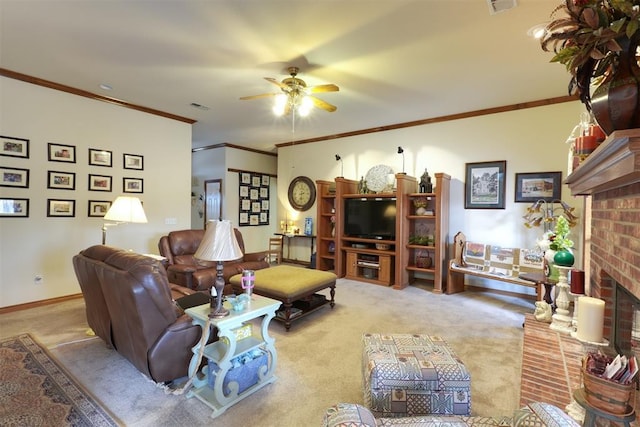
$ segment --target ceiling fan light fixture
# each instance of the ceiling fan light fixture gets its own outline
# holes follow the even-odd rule
[[[283,93],[284,94],[279,94],[275,96],[275,99],[274,104],[272,110],[276,116],[280,116],[284,115],[286,109],[287,101],[288,103],[287,95]]]
[[[311,99],[307,96],[303,96],[301,100],[301,101],[297,107],[298,114],[303,117],[305,117],[309,115],[313,107],[313,103]]]

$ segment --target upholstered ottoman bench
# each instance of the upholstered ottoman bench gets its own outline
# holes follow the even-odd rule
[[[470,415],[471,410],[470,389],[470,376],[465,366],[443,339],[436,336],[404,334],[363,334],[363,381],[364,403],[376,417],[391,417],[411,415],[439,414],[456,415]]]
[[[283,265],[272,267],[255,271],[255,279],[253,293],[281,301],[282,305],[275,318],[285,323],[285,329],[289,330],[292,322],[318,309],[329,302],[332,309],[335,304],[335,288],[337,275],[330,272]],[[243,292],[241,285],[242,273],[231,277],[229,281],[235,292]],[[330,301],[323,295],[315,293],[319,291],[330,287]]]

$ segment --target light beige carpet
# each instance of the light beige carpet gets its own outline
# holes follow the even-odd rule
[[[287,333],[281,323],[273,322],[270,330],[276,341],[278,360],[276,371],[277,381],[238,403],[214,420],[209,417],[211,411],[198,400],[166,394],[114,351],[107,349],[100,339],[87,337],[84,333],[87,328],[82,300],[66,302],[58,305],[0,315],[0,336],[8,336],[26,332],[32,333],[51,350],[53,355],[126,426],[143,426],[214,425],[227,427],[244,426],[309,426],[320,425],[325,408],[338,402],[362,403],[361,380],[361,337],[364,332],[409,333],[425,333],[442,336],[466,364],[471,374],[473,415],[508,416],[518,407],[524,313],[533,312],[533,303],[529,300],[492,293],[468,292],[452,295],[435,295],[427,288],[413,286],[401,291],[361,282],[338,279],[336,291],[336,306],[332,311],[328,306],[305,318],[295,322]]]

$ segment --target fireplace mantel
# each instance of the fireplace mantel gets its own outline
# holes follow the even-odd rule
[[[589,195],[629,185],[640,181],[640,128],[631,130],[615,131],[582,163],[577,167],[575,171],[566,178],[565,182],[570,188],[572,195]]]

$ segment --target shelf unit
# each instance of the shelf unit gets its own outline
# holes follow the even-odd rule
[[[344,246],[344,251],[346,254],[346,267],[345,278],[362,281],[385,286],[389,286],[393,284],[394,278],[394,269],[395,251],[392,245],[389,250],[377,250],[370,239],[365,239],[343,238],[343,243],[347,244],[351,242],[352,247]],[[376,240],[376,243],[395,245],[395,241]],[[360,246],[355,248],[353,245]]]
[[[446,290],[446,286],[447,252],[449,221],[449,204],[450,176],[443,173],[435,173],[436,180],[434,192],[430,193],[409,193],[403,198],[405,225],[402,236],[403,245],[402,252],[403,263],[406,274],[406,279],[409,284],[413,283],[419,278],[426,279],[432,283],[435,293],[442,293]],[[416,241],[417,236],[423,237],[427,236],[432,237],[428,242]],[[417,200],[426,202],[426,206],[420,210],[416,205]]]
[[[357,181],[345,179],[341,177],[337,177],[334,182],[320,180],[316,181],[317,192],[318,196],[317,207],[317,240],[316,269],[327,271],[332,271],[339,277],[344,277],[345,273],[345,267],[344,254],[339,249],[339,242],[336,236],[342,235],[342,228],[341,213],[343,209],[343,195],[350,192],[351,193],[355,192],[358,184]],[[333,216],[335,222],[330,221]]]
[[[433,283],[433,292],[442,294],[446,288],[447,244],[449,237],[449,206],[450,176],[443,173],[435,173],[435,187],[432,193],[415,193],[418,187],[416,178],[399,172],[396,176],[396,191],[392,193],[357,194],[358,181],[336,178],[335,182],[323,181],[316,181],[319,194],[317,220],[318,250],[316,268],[322,270],[333,270],[337,276],[403,289],[418,279],[423,279]],[[344,201],[348,198],[396,198],[396,240],[361,239],[343,235],[343,217]],[[409,243],[410,236],[421,233],[428,228],[435,239],[427,245],[421,245]],[[427,197],[429,203],[426,209],[433,211],[428,215],[418,215],[412,200]],[[432,261],[429,267],[416,263],[416,259],[427,251]],[[390,245],[388,250],[376,250],[376,243],[384,243]],[[331,216],[335,216],[335,227],[331,222]]]

